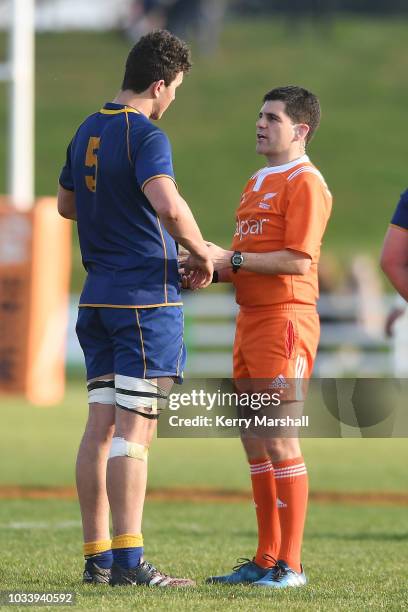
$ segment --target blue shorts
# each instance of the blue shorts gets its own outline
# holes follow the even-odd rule
[[[76,327],[77,335],[85,357],[88,380],[112,373],[137,378],[173,377],[176,382],[181,382],[186,360],[186,351],[183,339],[183,307],[176,307],[129,308],[80,307]]]

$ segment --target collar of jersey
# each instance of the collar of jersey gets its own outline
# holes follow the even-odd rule
[[[115,114],[127,112],[132,113],[141,114],[140,112],[133,108],[128,106],[115,103],[111,102],[107,102],[104,106],[100,111],[100,113],[105,114]]]
[[[303,156],[283,165],[275,166],[270,166],[265,167],[258,171],[266,174],[273,173],[280,173],[285,172],[295,167],[300,164],[305,163],[311,161],[307,155],[303,155]]]

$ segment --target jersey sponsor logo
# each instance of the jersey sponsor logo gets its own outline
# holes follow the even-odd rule
[[[258,206],[259,208],[264,209],[269,209],[271,208],[270,204],[269,204],[265,202],[261,202]]]
[[[256,219],[240,220],[239,217],[237,219],[235,232],[234,237],[238,237],[241,241],[246,235],[263,235],[263,228],[264,224],[269,222],[269,219],[265,218],[261,219]]]

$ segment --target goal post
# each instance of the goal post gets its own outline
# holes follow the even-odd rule
[[[34,0],[13,0],[12,7],[12,23],[10,36],[9,53],[10,92],[9,99],[10,109],[9,126],[9,151],[8,190],[12,206],[20,211],[26,211],[32,208],[34,200],[34,147],[35,111],[34,88],[35,46],[35,11]]]
[[[0,79],[9,82],[9,130],[7,195],[0,198],[0,394],[23,394],[31,402],[40,405],[52,405],[63,399],[65,384],[65,342],[68,314],[68,299],[70,270],[71,224],[58,215],[55,197],[41,198],[36,202],[34,195],[34,134],[35,112],[34,88],[35,40],[35,0],[13,0],[8,63],[0,65]]]

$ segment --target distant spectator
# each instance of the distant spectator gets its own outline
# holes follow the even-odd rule
[[[393,338],[395,331],[395,325],[398,320],[406,313],[407,309],[407,305],[405,301],[401,296],[397,296],[397,299],[388,312],[385,321],[384,329],[385,333],[388,338]]]
[[[165,27],[167,19],[162,0],[133,0],[131,6],[128,18],[123,28],[126,35],[133,43],[137,42],[142,36],[155,29],[161,29]]]
[[[228,0],[176,0],[169,6],[168,15],[168,21],[167,25],[168,29],[177,35],[184,38],[196,39],[202,53],[210,53],[214,51],[217,45],[224,16],[227,8]]]
[[[184,39],[196,40],[201,52],[206,54],[214,51],[217,45],[225,12],[229,0],[133,0],[129,20],[125,28],[127,35],[134,41],[138,40],[141,36],[152,30],[159,28],[166,28]]]

